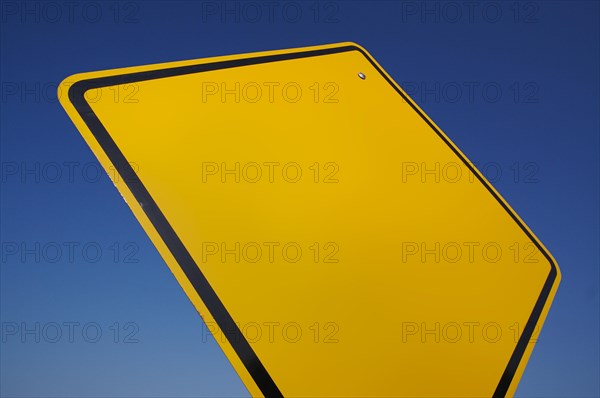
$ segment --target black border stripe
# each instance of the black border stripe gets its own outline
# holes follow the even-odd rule
[[[77,103],[76,108],[108,156],[160,236],[165,243],[198,294],[229,341],[231,345],[258,386],[266,397],[284,397],[245,338],[219,298],[159,208],[135,173],[133,169],[117,146],[93,112],[85,100],[81,100],[85,91],[85,85],[81,85],[74,90],[70,89],[69,96],[73,102],[74,97],[80,99]]]
[[[551,268],[543,287],[532,312],[524,328],[521,336],[493,395],[493,397],[504,397],[509,388],[539,319],[548,298],[557,275],[557,268],[549,254],[544,250],[540,244],[492,188],[479,173],[477,173],[474,167],[427,118],[417,107],[412,100],[402,93],[391,80],[363,50],[357,47],[356,49],[364,55],[375,68],[386,80],[402,97],[423,119],[451,149],[455,153],[501,205],[504,209],[525,233],[549,262]]]
[[[219,326],[225,333],[232,347],[265,397],[282,397],[283,395],[243,335],[212,287],[163,214],[125,157],[84,98],[85,91],[91,89],[215,70],[332,54],[350,51],[359,51],[394,89],[451,149],[487,189],[536,246],[548,261],[551,268],[540,295],[494,393],[493,397],[502,397],[506,395],[548,298],[557,276],[557,268],[549,255],[521,222],[471,164],[427,118],[414,104],[361,48],[351,45],[339,47],[282,54],[255,57],[123,74],[78,81],[69,88],[69,99],[125,182],[179,265]]]

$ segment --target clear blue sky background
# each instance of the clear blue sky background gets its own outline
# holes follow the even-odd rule
[[[489,178],[500,169],[502,176],[491,181],[555,256],[562,270],[563,281],[518,390],[518,396],[599,397],[599,14],[599,2],[463,2],[451,3],[393,1],[284,2],[270,15],[263,1],[255,3],[262,14],[255,22],[257,9],[243,8],[242,2],[227,2],[234,14],[220,15],[224,3],[195,1],[105,1],[76,3],[2,1],[0,37],[2,98],[0,151],[2,164],[1,207],[1,317],[2,325],[0,393],[4,396],[245,396],[247,392],[213,339],[202,337],[202,321],[106,175],[96,178],[98,163],[56,100],[56,85],[67,75],[79,72],[161,62],[346,41],[361,43],[472,160],[487,168]],[[56,324],[61,325],[62,336],[56,337]],[[57,244],[63,250],[55,262]],[[67,322],[74,322],[72,339]],[[72,259],[67,248],[74,241]],[[97,328],[103,335],[94,343]],[[23,334],[23,326],[35,331]]]

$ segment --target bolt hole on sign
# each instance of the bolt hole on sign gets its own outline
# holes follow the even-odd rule
[[[560,272],[550,253],[471,162],[363,48],[351,42],[330,45],[202,59],[77,74],[66,79],[60,87],[68,87],[68,96],[61,96],[62,105],[205,321],[198,342],[213,336],[253,396],[326,397],[500,397],[514,394],[560,281]]]

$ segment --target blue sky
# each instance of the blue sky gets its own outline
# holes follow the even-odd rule
[[[55,2],[2,0],[0,28],[1,132],[1,223],[0,302],[2,328],[0,394],[4,396],[244,396],[249,394],[212,338],[205,338],[202,321],[56,99],[56,86],[72,73],[162,62],[347,41],[360,43],[479,167],[557,259],[564,277],[517,393],[521,397],[599,396],[599,98],[599,2],[542,1],[538,2],[288,1],[269,7],[268,2],[160,1],[111,1]]]

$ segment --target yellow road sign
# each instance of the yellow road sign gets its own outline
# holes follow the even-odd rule
[[[352,42],[332,45],[177,62],[79,74],[67,78],[61,87],[70,86],[60,101],[172,271],[252,395],[303,397],[395,397],[506,396],[514,393],[558,285],[561,275],[551,255],[485,178],[364,49]]]

